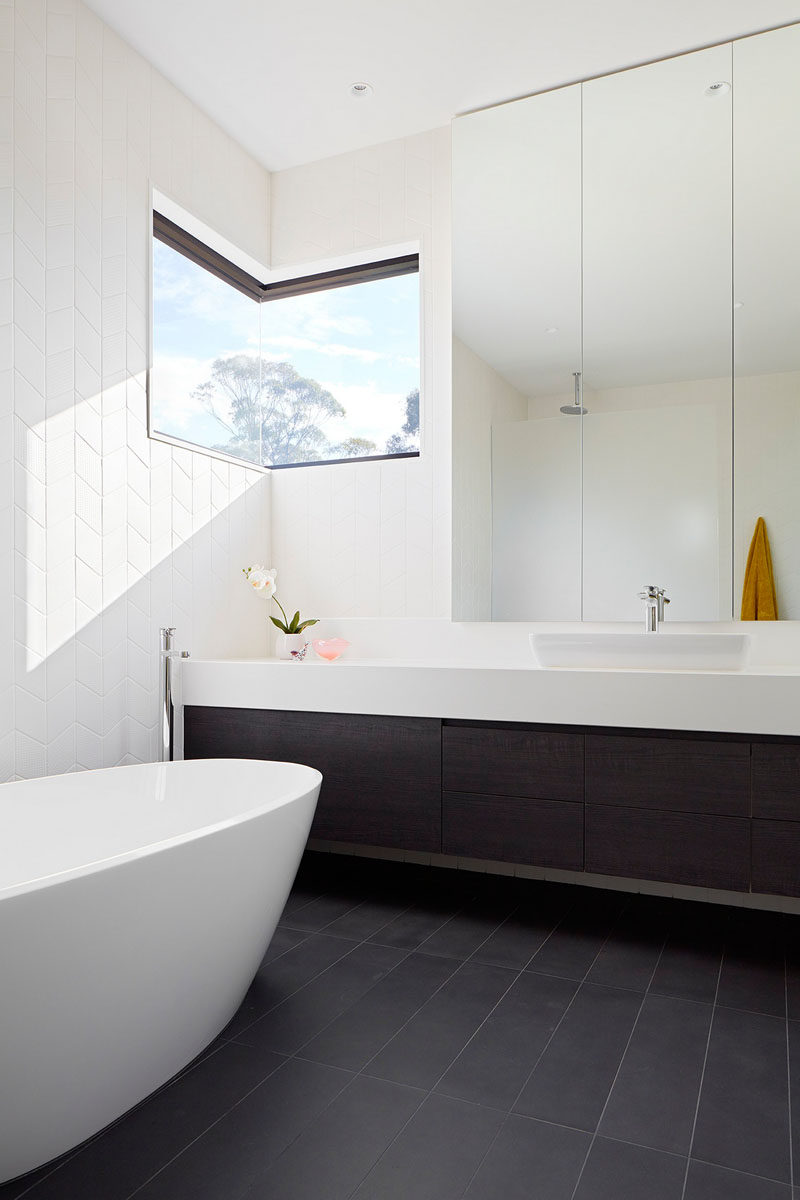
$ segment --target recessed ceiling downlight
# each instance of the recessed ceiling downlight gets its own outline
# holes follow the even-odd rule
[[[356,82],[351,85],[349,91],[352,96],[358,98],[364,98],[373,94],[374,89],[371,84],[362,81],[360,82]]]
[[[708,97],[715,97],[728,94],[731,90],[731,86],[729,82],[725,81],[716,81],[709,85],[705,90],[704,94]]]

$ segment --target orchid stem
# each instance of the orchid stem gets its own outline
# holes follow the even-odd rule
[[[285,628],[285,632],[288,633],[289,629],[289,624],[287,615],[283,607],[278,600],[276,595],[273,595],[273,599],[278,606],[283,616],[284,620]]]

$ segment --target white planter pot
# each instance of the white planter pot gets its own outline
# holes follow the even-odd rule
[[[276,638],[276,645],[275,650],[276,656],[280,659],[292,659],[293,656],[292,651],[302,651],[306,644],[306,640],[303,634],[288,634],[279,632]]]

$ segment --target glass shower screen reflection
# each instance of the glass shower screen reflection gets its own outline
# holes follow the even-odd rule
[[[724,45],[583,84],[583,361],[585,402],[591,414],[584,419],[584,498],[583,617],[595,621],[639,620],[643,608],[637,594],[645,584],[665,585],[671,598],[669,621],[729,620],[731,613],[731,273],[731,45]]]
[[[454,614],[459,619],[580,619],[580,417],[561,415],[560,408],[574,400],[575,376],[581,369],[580,298],[581,250],[580,86],[574,86],[465,117],[453,123],[453,200]]]

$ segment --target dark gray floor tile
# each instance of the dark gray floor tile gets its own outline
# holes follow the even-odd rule
[[[207,1132],[170,1163],[137,1194],[137,1200],[239,1200],[302,1131],[318,1122],[322,1113],[352,1078],[351,1073],[294,1059],[288,1061]],[[100,1200],[100,1194],[89,1189],[80,1200]]]
[[[733,1171],[725,1168],[693,1160],[690,1164],[684,1200],[791,1200],[791,1188],[786,1185]]]
[[[670,898],[669,903],[668,918],[670,930],[672,934],[703,932],[707,934],[715,933],[724,935],[728,928],[733,910],[730,906],[703,902]]]
[[[591,1139],[589,1134],[512,1115],[507,1120],[466,1191],[464,1200],[539,1200],[571,1200]]]
[[[282,914],[281,920],[318,898],[321,894],[323,889],[312,886],[303,886],[296,883],[288,898]]]
[[[524,972],[515,982],[448,1070],[436,1088],[438,1092],[491,1107],[506,1110],[510,1108],[573,997],[578,986],[574,981]]]
[[[508,917],[515,907],[514,900],[500,899],[488,903],[483,900],[476,901],[464,907],[427,939],[420,948],[424,953],[462,959],[470,957],[497,929],[500,924]]]
[[[659,1151],[608,1140],[598,1136],[593,1145],[575,1195],[575,1200],[681,1200],[685,1170],[685,1159]]]
[[[723,934],[718,928],[699,927],[681,930],[673,933],[668,937],[650,987],[650,992],[709,1004],[714,1002],[722,960]]]
[[[297,873],[293,890],[298,889],[306,889],[316,886],[318,892],[325,891],[341,872],[341,857],[324,852],[312,850],[305,850]]]
[[[614,927],[587,974],[587,981],[599,984],[645,991],[650,982],[664,944],[666,923],[663,903],[650,897],[637,897],[638,902],[626,911]]]
[[[280,1067],[284,1059],[275,1054],[228,1044],[142,1104],[73,1156],[61,1167],[41,1181],[29,1194],[36,1200],[82,1200],[90,1196],[110,1200],[123,1200],[222,1116],[246,1094]]]
[[[405,1125],[424,1098],[423,1092],[359,1075],[324,1112],[246,1192],[248,1200],[346,1200]]]
[[[391,948],[363,943],[242,1032],[238,1039],[249,1045],[265,1047],[281,1053],[293,1054],[362,996],[403,959],[404,952]]]
[[[473,957],[477,960],[520,970],[525,968],[532,957],[543,945],[565,913],[570,903],[565,899],[559,904],[524,904],[512,913],[476,950]]]
[[[55,1171],[61,1168],[77,1151],[72,1150],[58,1159],[15,1180],[0,1185],[0,1200],[19,1200],[23,1195],[30,1194],[33,1187]]]
[[[261,964],[264,967],[290,950],[306,939],[309,935],[307,931],[293,929],[286,927],[278,927],[275,932]]]
[[[355,1070],[364,1067],[459,967],[458,961],[415,953],[404,960],[303,1048],[302,1057]]]
[[[261,966],[240,1008],[224,1032],[226,1037],[233,1038],[238,1036],[255,1021],[335,963],[353,951],[358,943],[319,934],[306,936],[303,941],[279,957]]]
[[[685,1200],[787,1200],[789,1123],[785,1023],[762,1013],[783,1012],[781,954],[786,951],[795,1164],[800,1157],[800,918],[360,858],[312,853],[305,856],[293,893],[246,1001],[226,1031],[179,1079],[56,1166],[0,1188],[1,1200],[123,1200],[133,1189],[144,1200],[254,1200],[380,1198],[573,1200],[594,1200],[678,1200],[708,1018],[717,985],[723,940],[728,946]],[[519,1101],[522,1115],[502,1115],[566,1008]],[[269,1037],[288,1047],[317,1031],[297,1060],[273,1054]],[[636,1026],[634,1020],[665,927],[668,937]],[[582,1176],[581,1166],[618,1066],[601,1127]],[[569,998],[587,970],[591,974],[569,1008]],[[438,1085],[417,1114],[422,1089]],[[403,958],[428,938],[429,947]],[[324,922],[332,934],[312,932]]]
[[[379,1161],[355,1193],[356,1200],[458,1200],[501,1126],[504,1117],[500,1113],[445,1097],[430,1096]]]
[[[288,913],[284,912],[280,922],[282,926],[313,932],[318,932],[339,919],[357,905],[358,901],[354,896],[329,893],[315,898],[304,905]]]
[[[733,919],[726,941],[717,1002],[722,1005],[782,1017],[786,1017],[786,982],[783,925],[776,922],[773,914],[756,913]]]
[[[579,980],[588,972],[610,933],[626,902],[627,898],[621,892],[609,897],[609,893],[599,891],[595,898],[594,889],[586,889],[593,894],[588,898],[582,898],[566,916],[531,960],[528,969],[543,973]]]
[[[643,999],[641,993],[583,984],[514,1107],[515,1112],[560,1124],[593,1132],[599,1120]]]
[[[458,907],[456,903],[443,903],[439,905],[432,903],[424,905],[417,904],[384,926],[369,938],[374,942],[408,950],[418,949],[431,935],[451,918]]]
[[[787,976],[787,1010],[789,1019],[800,1020],[800,916],[792,915],[786,915]]]
[[[427,871],[417,890],[417,899],[420,904],[452,904],[455,909],[459,909],[480,894],[487,891],[487,874],[454,869],[438,869],[434,868]],[[498,878],[493,876],[491,882]]]
[[[607,1136],[649,1147],[688,1155],[712,1013],[711,1006],[655,995],[647,995],[600,1124],[600,1132]]]
[[[370,937],[410,908],[409,899],[394,899],[389,895],[385,897],[365,900],[354,907],[326,928],[326,934],[341,936],[360,941]]]
[[[796,1178],[800,1176],[800,1022],[790,1021],[788,1025],[788,1036],[790,1067],[790,1088],[792,1137],[794,1170]]]
[[[702,1160],[783,1182],[790,1182],[786,1023],[776,1018],[727,1008],[716,1008],[714,1016],[692,1155]]]
[[[383,1049],[365,1069],[371,1074],[413,1086],[429,1088],[434,1085],[492,1009],[515,978],[513,971],[487,964],[468,962],[460,967],[445,984]]]

